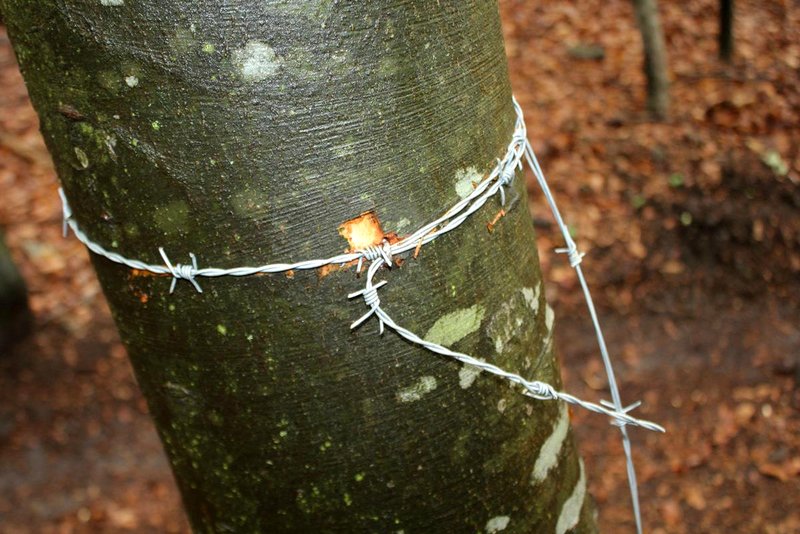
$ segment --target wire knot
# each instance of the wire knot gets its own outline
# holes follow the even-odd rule
[[[69,221],[72,217],[73,213],[71,207],[68,202],[63,188],[59,187],[58,192],[62,205],[62,233],[63,237],[67,237],[68,233],[69,225]]]
[[[511,184],[516,174],[516,169],[519,165],[521,169],[521,161],[516,164],[514,163],[513,159],[504,162],[498,159],[498,166],[499,170],[498,179],[498,183],[501,187],[497,188],[501,198],[501,205],[505,206],[505,202],[506,198],[505,193],[505,188]]]
[[[374,314],[376,314],[380,308],[380,299],[377,290],[387,284],[388,282],[384,280],[373,285],[371,279],[372,278],[368,278],[366,286],[362,290],[349,294],[347,298],[351,299],[359,296],[363,297],[364,302],[370,309],[367,313],[352,323],[350,328],[354,329],[358,327]],[[379,333],[383,335],[384,329],[384,321],[378,314],[379,322]]]
[[[575,268],[581,264],[582,260],[586,253],[578,251],[576,243],[570,239],[566,248],[559,248],[555,249],[555,253],[567,254],[571,268]]]
[[[530,382],[526,382],[523,386],[527,390],[522,393],[538,400],[553,400],[558,398],[558,394],[554,387],[546,383],[537,381]]]
[[[367,247],[358,251],[360,255],[357,267],[357,272],[360,274],[364,259],[371,262],[379,259],[383,259],[387,266],[391,267],[393,265],[392,260],[392,252],[391,245],[385,238],[380,245],[375,245]]]
[[[163,259],[169,272],[173,278],[170,287],[169,293],[172,294],[179,279],[190,281],[199,294],[203,292],[195,278],[199,270],[197,264],[196,256],[192,253],[189,253],[192,263],[191,265],[187,265],[179,263],[173,265],[162,247],[159,247],[159,252]]]

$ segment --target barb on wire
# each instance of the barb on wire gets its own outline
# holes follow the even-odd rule
[[[562,254],[567,254],[570,265],[573,269],[581,263],[583,258],[587,254],[584,252],[580,252],[577,247],[574,241],[570,241],[567,247],[563,248],[556,248],[554,252]]]
[[[366,283],[364,289],[347,295],[349,299],[362,296],[365,303],[370,309],[369,311],[351,324],[350,329],[355,329],[362,324],[373,315],[378,313],[380,306],[380,299],[376,291],[388,283],[384,280],[377,283],[373,284],[372,280],[375,270],[380,267],[383,258],[377,258],[370,266],[368,270]],[[382,317],[378,314],[379,324],[379,334],[383,335],[385,323]]]
[[[392,266],[392,249],[390,244],[387,239],[383,239],[381,244],[379,245],[367,247],[359,251],[359,257],[356,272],[360,273],[364,260],[373,261],[380,257],[383,258],[388,266]]]
[[[192,262],[192,265],[177,264],[173,265],[170,261],[163,247],[159,247],[158,250],[173,278],[170,286],[169,293],[172,294],[179,279],[183,279],[188,281],[193,284],[198,293],[203,293],[202,289],[199,285],[195,278],[198,271],[196,255],[190,252],[189,255]]]
[[[633,403],[623,408],[622,407],[622,412],[627,414],[634,410],[642,405],[642,401],[637,401]],[[613,403],[606,400],[601,400],[600,404],[604,406],[612,409],[616,409],[616,405]],[[622,426],[627,423],[620,421],[614,421],[611,423],[617,426]]]

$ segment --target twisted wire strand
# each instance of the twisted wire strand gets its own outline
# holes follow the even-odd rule
[[[94,253],[114,262],[130,268],[173,277],[173,282],[180,279],[192,282],[196,290],[201,291],[196,277],[247,276],[258,274],[272,274],[295,270],[313,270],[331,264],[345,264],[355,261],[374,260],[373,249],[383,253],[401,254],[415,249],[456,228],[500,190],[503,195],[502,187],[510,181],[507,169],[521,168],[527,134],[520,108],[516,107],[517,115],[514,134],[505,155],[490,172],[487,178],[480,182],[470,194],[455,204],[441,216],[390,246],[371,247],[363,250],[341,254],[326,258],[305,260],[292,263],[272,263],[256,266],[245,266],[229,268],[206,267],[198,268],[196,256],[190,265],[180,264],[170,264],[165,253],[160,253],[165,264],[154,264],[130,258],[105,248],[91,239],[80,227],[74,217],[72,209],[62,188],[58,190],[62,204],[65,235],[67,228],[71,229],[78,240]]]
[[[544,400],[559,400],[611,418],[613,424],[620,428],[637,531],[642,532],[641,518],[635,468],[632,460],[631,443],[626,427],[630,425],[664,433],[664,428],[655,423],[633,417],[627,413],[639,405],[623,406],[615,376],[589,288],[580,266],[584,255],[578,248],[562,218],[528,138],[522,110],[517,101],[512,99],[516,115],[515,128],[505,154],[497,162],[486,178],[476,185],[471,193],[451,206],[445,213],[393,244],[384,241],[379,245],[326,258],[305,260],[292,263],[276,263],[228,268],[207,267],[199,268],[196,256],[189,252],[191,264],[172,263],[162,246],[158,250],[165,264],[152,264],[130,258],[109,250],[92,240],[78,225],[63,189],[59,188],[63,211],[63,232],[66,237],[68,229],[91,251],[113,262],[135,269],[172,277],[169,293],[174,291],[178,280],[187,280],[201,294],[202,289],[197,281],[198,277],[245,276],[279,273],[294,270],[311,270],[333,264],[343,265],[357,261],[357,272],[361,271],[364,262],[370,262],[364,289],[350,294],[350,298],[361,296],[370,310],[352,324],[350,328],[357,328],[374,315],[378,320],[381,335],[387,326],[405,339],[430,351],[455,359],[521,386],[525,395]],[[407,253],[429,243],[458,227],[495,195],[499,195],[501,206],[506,204],[505,188],[511,184],[518,170],[522,170],[523,160],[531,168],[544,195],[565,242],[565,246],[555,252],[567,254],[569,263],[576,272],[589,310],[608,380],[612,401],[595,404],[557,390],[547,383],[527,380],[520,375],[506,371],[494,365],[425,340],[394,322],[381,306],[378,290],[388,282],[373,283],[373,278],[380,266],[392,267],[392,256]]]

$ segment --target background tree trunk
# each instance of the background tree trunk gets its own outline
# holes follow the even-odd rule
[[[28,304],[27,291],[25,283],[16,266],[6,245],[2,230],[0,230],[0,356],[6,355],[14,343],[24,337],[30,330],[32,323],[32,317]]]
[[[79,224],[96,240],[128,256],[160,263],[157,247],[162,245],[175,263],[196,252],[200,265],[226,267],[332,256],[348,246],[336,231],[342,222],[374,208],[387,230],[407,233],[436,217],[488,171],[509,142],[514,116],[496,4],[482,0],[427,2],[385,0],[370,2],[123,1],[1,0],[12,40],[50,149]],[[93,262],[167,452],[193,527],[199,531],[476,532],[594,531],[590,501],[563,405],[529,399],[503,382],[407,344],[389,331],[380,338],[374,321],[352,334],[348,324],[365,311],[363,302],[347,301],[346,294],[363,287],[352,269],[241,278],[202,279],[202,295],[183,282],[169,295],[169,278],[146,276],[93,256]],[[378,275],[390,284],[380,292],[384,308],[402,325],[526,375],[559,384],[559,374],[552,350],[552,313],[545,303],[522,179],[512,192],[522,199],[490,234],[486,226],[501,206],[493,201],[458,229],[423,249],[419,257]]]
[[[658,120],[662,120],[666,118],[669,108],[669,85],[667,53],[656,0],[633,0],[637,22],[642,36],[644,52],[644,69],[647,81],[647,108],[652,117]]]
[[[734,17],[735,5],[734,0],[720,0],[719,50],[719,55],[720,59],[726,62],[730,62],[733,58],[734,44]]]

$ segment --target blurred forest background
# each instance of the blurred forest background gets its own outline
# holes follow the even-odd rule
[[[670,105],[662,121],[648,114],[642,43],[631,0],[500,0],[514,92],[525,111],[532,142],[586,258],[585,268],[595,293],[626,401],[645,400],[639,415],[666,425],[666,436],[634,431],[645,522],[648,532],[800,532],[800,173],[800,6],[796,0],[737,0],[733,54],[727,62],[718,57],[719,0],[664,2],[659,5],[668,58]],[[0,532],[185,532],[189,530],[170,471],[83,247],[74,239],[62,239],[57,181],[8,40],[0,25],[0,225],[13,258],[27,284],[31,316],[17,325],[32,332],[12,347],[0,349]],[[566,259],[551,252],[561,241],[530,175],[530,207],[536,224],[549,298],[556,310],[557,338],[568,392],[590,399],[606,396],[607,387],[579,290]],[[572,415],[604,533],[633,531],[621,444],[605,419],[577,412]]]

